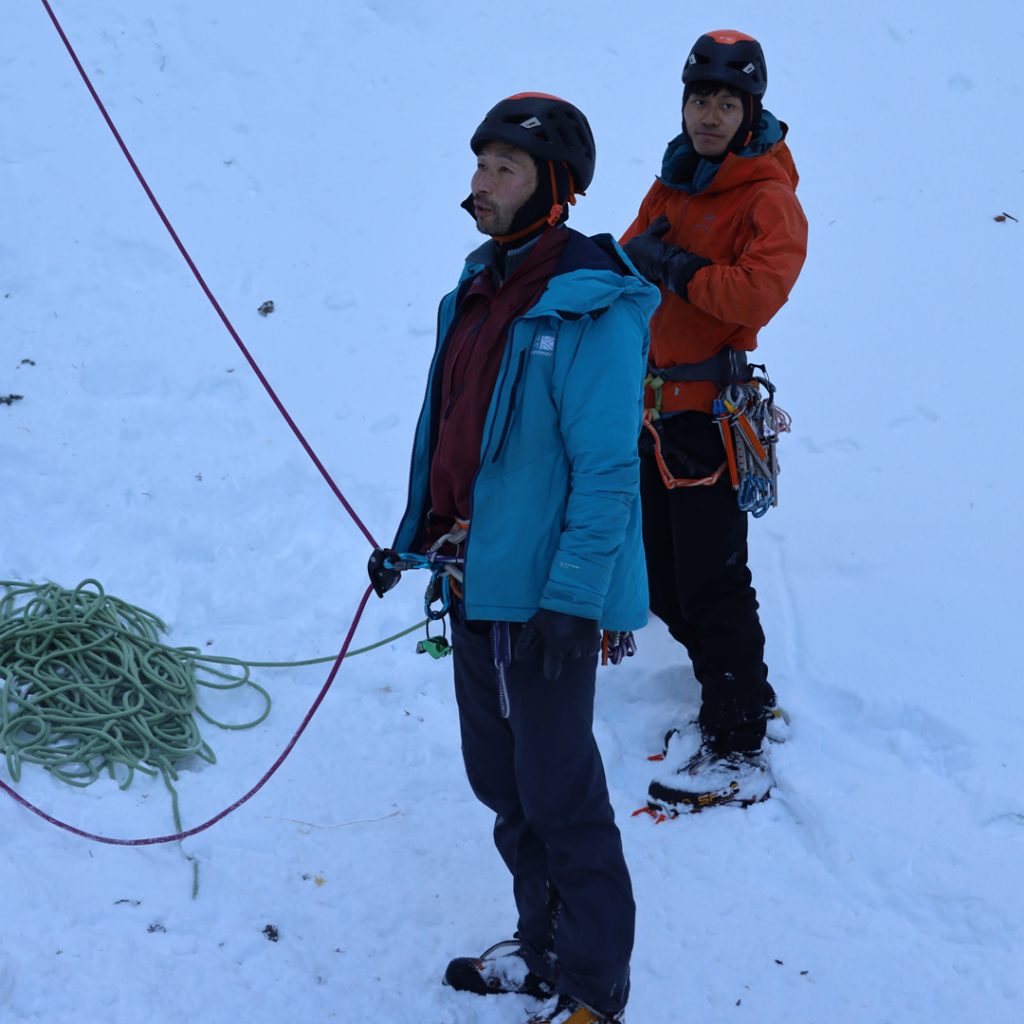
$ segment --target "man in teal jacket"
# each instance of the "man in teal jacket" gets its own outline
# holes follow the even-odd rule
[[[510,96],[492,108],[470,141],[478,162],[466,208],[490,240],[469,256],[458,287],[441,302],[437,345],[414,442],[408,504],[392,548],[372,553],[369,577],[380,596],[397,581],[401,553],[438,553],[455,559],[452,634],[455,684],[467,776],[477,797],[495,812],[494,843],[510,869],[519,918],[515,938],[476,957],[455,958],[445,974],[447,985],[481,994],[519,991],[542,1000],[531,1024],[617,1022],[626,1003],[634,918],[634,900],[592,727],[597,657],[602,629],[619,634],[645,625],[648,600],[639,506],[637,449],[648,342],[647,323],[658,302],[658,290],[634,273],[611,236],[586,237],[564,226],[569,207],[591,182],[596,154],[587,119],[573,105],[544,93]]]

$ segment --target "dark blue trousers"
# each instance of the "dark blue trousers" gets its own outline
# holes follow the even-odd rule
[[[619,1012],[628,996],[628,967],[633,945],[635,907],[619,834],[611,808],[603,766],[592,729],[597,657],[567,661],[558,680],[544,679],[541,655],[525,660],[513,660],[508,677],[509,718],[501,718],[490,636],[485,624],[463,624],[453,615],[453,662],[465,768],[474,794],[495,813],[494,841],[512,876],[524,954],[531,971],[555,981],[556,988],[608,1014]],[[520,627],[512,626],[513,648]]]

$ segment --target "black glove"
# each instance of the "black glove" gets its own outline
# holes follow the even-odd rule
[[[660,215],[645,231],[626,242],[623,248],[643,276],[653,283],[662,284],[683,299],[687,299],[687,285],[698,270],[712,264],[710,260],[690,253],[676,246],[665,243],[661,239],[671,226],[666,215]]]
[[[537,650],[543,652],[543,672],[546,679],[554,680],[560,675],[564,660],[587,657],[596,654],[600,645],[600,636],[596,621],[546,609],[540,609],[525,625],[516,643],[515,652],[516,659],[526,659]]]
[[[368,561],[367,568],[370,581],[377,596],[382,598],[386,592],[394,587],[402,576],[399,570],[386,567],[384,562],[389,559],[393,562],[400,560],[395,550],[375,548]]]
[[[646,231],[632,238],[624,244],[623,248],[642,275],[653,283],[658,284],[662,282],[662,265],[665,253],[670,247],[660,239],[671,227],[666,215],[662,215],[649,225]]]

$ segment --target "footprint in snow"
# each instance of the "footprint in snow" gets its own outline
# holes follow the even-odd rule
[[[996,835],[1024,842],[1024,813],[1018,812],[1009,812],[995,816],[984,825],[986,829]]]
[[[918,406],[909,414],[898,417],[890,421],[888,425],[890,429],[899,429],[918,424],[922,421],[932,424],[937,423],[939,419],[939,415],[933,410],[925,406]]]

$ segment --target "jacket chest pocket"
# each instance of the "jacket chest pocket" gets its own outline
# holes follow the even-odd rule
[[[505,379],[508,387],[502,387],[501,401],[493,435],[496,439],[488,458],[492,465],[501,461],[515,466],[535,459],[560,445],[556,406],[552,394],[552,381],[559,330],[559,322],[543,319],[532,328],[528,342],[513,354]]]

